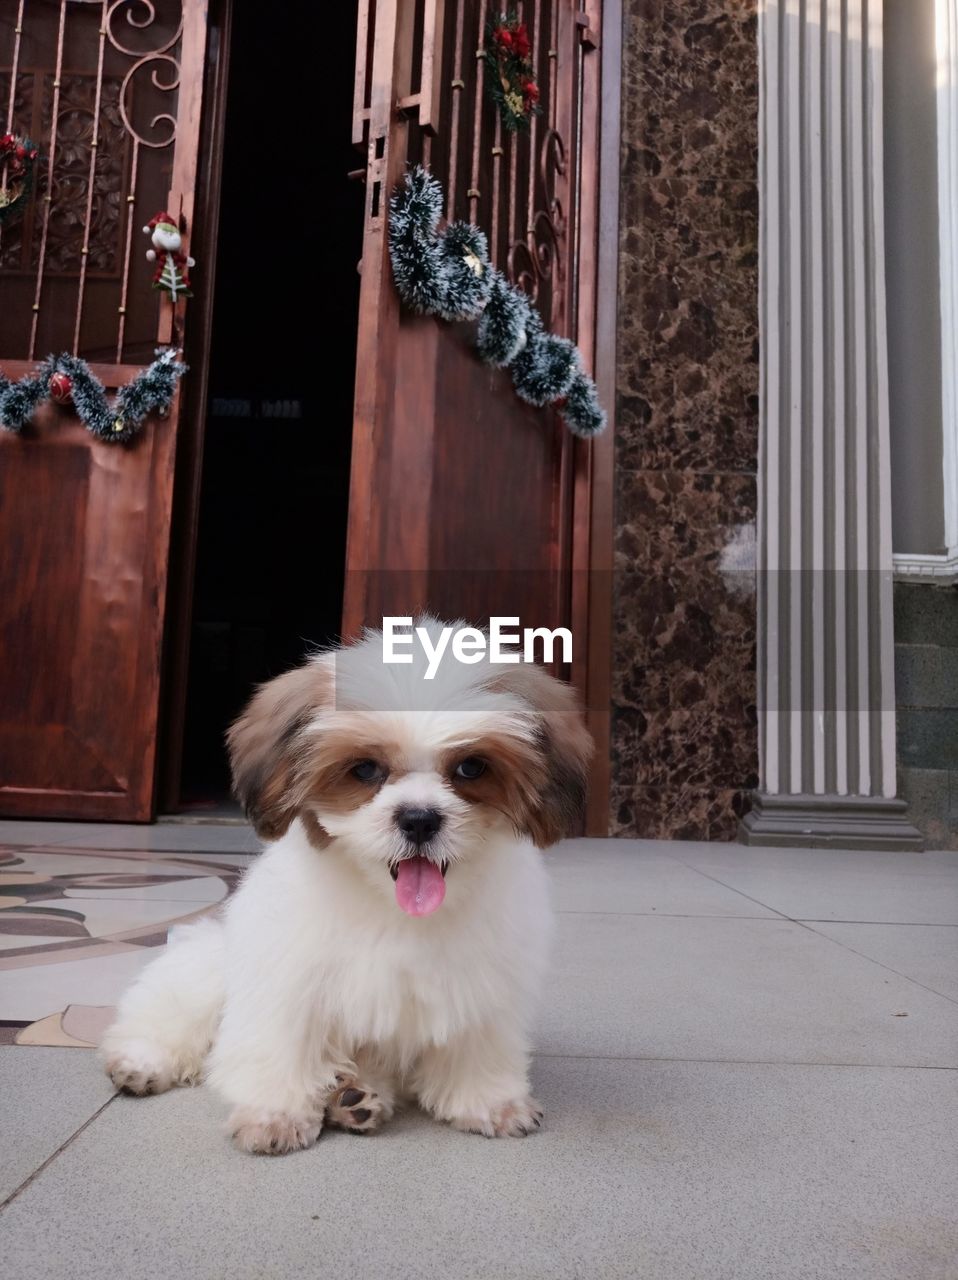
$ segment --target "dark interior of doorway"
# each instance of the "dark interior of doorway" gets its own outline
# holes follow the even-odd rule
[[[346,175],[362,163],[351,145],[354,3],[338,8],[335,29],[346,36],[344,48],[317,59],[330,34],[319,5],[271,5],[266,22],[260,5],[234,4],[210,370],[210,401],[205,436],[180,801],[180,812],[217,813],[230,803],[223,734],[256,684],[295,665],[309,649],[338,637],[342,603],[364,188]]]

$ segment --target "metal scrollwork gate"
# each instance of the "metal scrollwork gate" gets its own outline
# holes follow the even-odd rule
[[[575,334],[574,289],[578,266],[576,229],[582,179],[583,99],[584,61],[598,43],[591,16],[576,0],[526,0],[508,8],[527,28],[533,77],[539,89],[539,114],[532,115],[526,128],[513,133],[505,129],[485,84],[494,71],[483,57],[490,23],[505,7],[491,0],[411,0],[396,11],[396,105],[410,125],[404,136],[405,160],[425,162],[446,186],[448,219],[463,218],[479,224],[488,234],[492,261],[536,300],[546,326],[558,333]],[[376,34],[381,42],[390,25],[391,5],[361,0],[357,48],[357,72],[354,108],[354,143],[369,151],[372,165],[383,158],[383,121],[376,118],[374,96]]]
[[[40,150],[35,190],[23,214],[0,224],[0,359],[30,362],[52,351],[71,351],[103,367],[147,364],[157,343],[173,338],[171,315],[150,288],[151,268],[144,255],[143,224],[172,200],[171,213],[189,223],[192,212],[192,180],[197,142],[192,109],[202,78],[202,7],[193,0],[10,0],[0,17],[0,117],[4,132],[32,138]],[[185,105],[189,124],[182,136],[178,121]]]

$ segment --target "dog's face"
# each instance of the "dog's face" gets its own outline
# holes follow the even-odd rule
[[[423,665],[385,666],[378,632],[358,644],[320,656],[263,686],[228,734],[235,789],[259,835],[277,840],[299,816],[318,851],[335,842],[382,892],[394,895],[399,906],[411,915],[427,915],[442,905],[447,877],[468,861],[479,857],[491,838],[520,832],[544,848],[574,830],[582,808],[591,744],[571,689],[534,666],[444,665],[431,683],[423,682]]]

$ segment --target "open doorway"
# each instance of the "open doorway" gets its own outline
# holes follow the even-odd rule
[[[337,639],[342,608],[364,189],[346,176],[361,163],[351,146],[353,44],[317,63],[316,50],[324,44],[320,6],[276,5],[265,20],[259,6],[235,4],[232,31],[207,417],[200,503],[180,803],[181,812],[213,814],[229,807],[229,777],[222,736],[256,684],[287,669],[312,648]],[[355,2],[337,11],[337,31],[355,30]]]

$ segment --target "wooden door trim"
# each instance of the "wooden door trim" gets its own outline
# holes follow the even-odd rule
[[[408,122],[395,111],[396,87],[409,82],[409,67],[398,63],[410,57],[411,40],[400,37],[400,22],[408,21],[412,6],[405,5],[406,18],[401,17],[399,0],[379,0],[375,13],[370,102],[366,118],[366,198],[361,273],[348,526],[342,621],[343,637],[357,637],[365,622],[369,582],[366,570],[371,563],[379,564],[382,535],[381,506],[370,486],[370,479],[378,474],[377,460],[391,436],[400,304],[394,289],[383,286],[390,269],[388,246],[388,209],[390,196],[400,181],[404,166]],[[361,47],[357,49],[357,70],[365,55]],[[421,532],[424,538],[428,527],[423,522]]]
[[[577,441],[574,525],[574,583],[573,616],[577,633],[587,637],[587,646],[575,679],[586,700],[589,727],[596,746],[587,805],[586,835],[608,836],[611,793],[612,578],[614,527],[613,497],[617,340],[622,41],[622,0],[603,0],[600,13],[591,16],[601,55],[599,83],[587,84],[591,96],[583,110],[594,113],[598,144],[587,162],[591,163],[598,186],[596,233],[590,239],[595,251],[593,317],[590,333],[594,334],[593,368],[601,402],[608,415],[607,431],[590,442]]]
[[[141,364],[89,363],[90,371],[109,389],[115,389],[132,380],[143,372],[145,365]],[[37,360],[10,359],[3,362],[4,375],[12,381],[35,374],[41,362]]]
[[[206,167],[199,164],[205,115],[204,98],[207,82],[207,59],[210,7],[206,0],[195,0],[184,5],[179,97],[177,107],[177,140],[167,209],[186,227],[191,246],[201,251],[202,235],[194,241],[198,185],[206,180]],[[155,654],[155,726],[149,774],[149,797],[137,819],[149,821],[155,820],[164,706],[162,701],[164,659],[173,616],[169,607],[177,505],[177,460],[197,405],[205,404],[208,352],[204,350],[202,360],[191,360],[190,389],[180,387],[173,418],[175,429],[167,460],[170,501],[169,520],[162,546],[157,539],[151,549],[155,559],[160,650]],[[196,313],[191,309],[184,324],[178,321],[172,306],[161,310],[160,343],[183,343],[183,331],[189,334]],[[211,296],[212,262],[202,264],[206,280],[204,305]]]
[[[209,14],[207,67],[193,231],[189,241],[202,268],[202,287],[191,302],[184,357],[190,369],[177,444],[167,610],[162,671],[157,770],[157,805],[161,812],[176,812],[180,806],[199,512],[209,387],[209,367],[213,325],[230,52],[234,0],[214,0]]]

